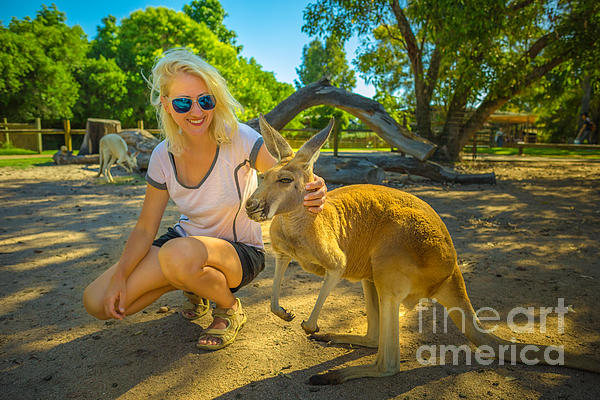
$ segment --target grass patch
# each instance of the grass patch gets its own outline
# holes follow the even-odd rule
[[[49,166],[56,165],[51,157],[37,157],[35,158],[26,158],[4,159],[0,159],[0,168],[4,167],[21,168],[21,169],[26,168],[34,167]]]
[[[135,186],[146,185],[146,181],[144,176],[138,174],[134,174],[129,176],[114,176],[113,174],[114,183],[109,183],[103,175],[96,181],[97,184],[102,185],[131,185]]]
[[[38,155],[37,151],[15,147],[10,143],[3,143],[0,149],[0,156],[11,155]],[[41,154],[46,155],[51,155],[55,154],[58,150],[54,149],[52,150],[43,150]],[[78,149],[73,152],[74,156],[78,154]]]

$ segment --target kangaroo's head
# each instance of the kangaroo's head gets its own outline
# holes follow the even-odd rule
[[[134,152],[136,153],[130,154],[128,151],[126,158],[126,162],[132,170],[133,169],[137,169],[138,167],[137,156],[138,156],[140,152],[138,151]]]
[[[314,136],[301,147],[295,155],[292,149],[282,136],[272,127],[266,121],[262,115],[259,118],[260,129],[268,151],[279,161],[276,165],[264,172],[262,181],[259,186],[246,202],[246,212],[251,219],[260,222],[271,218],[275,215],[289,212],[302,206],[305,193],[305,185],[313,179],[313,166],[318,158],[320,149],[329,136],[334,124],[333,117],[327,127]]]

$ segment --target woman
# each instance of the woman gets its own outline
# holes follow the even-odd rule
[[[231,95],[224,80],[214,68],[186,49],[172,49],[164,54],[152,69],[151,102],[156,107],[159,123],[167,138],[153,150],[146,177],[148,184],[141,212],[119,260],[86,288],[83,299],[86,310],[98,319],[122,319],[145,308],[165,293],[178,289],[184,290],[195,307],[182,315],[190,319],[200,317],[208,311],[208,298],[215,303],[212,322],[199,338],[197,347],[214,351],[232,343],[246,320],[240,301],[233,295],[239,288],[248,284],[264,267],[264,256],[260,225],[249,219],[242,207],[246,199],[256,188],[256,170],[265,171],[277,163],[267,150],[260,135],[248,126],[238,123],[234,112],[242,107]],[[326,190],[323,180],[318,178],[306,186],[305,204],[311,212],[319,212],[324,202]],[[154,240],[169,198],[173,200],[182,214],[178,223],[165,234]]]

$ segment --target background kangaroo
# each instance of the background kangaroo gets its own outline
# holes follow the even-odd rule
[[[280,286],[287,266],[293,258],[307,271],[324,276],[324,282],[308,321],[302,323],[303,328],[313,339],[378,348],[375,364],[349,367],[310,377],[311,384],[337,384],[353,378],[393,375],[400,370],[399,325],[399,306],[414,307],[422,298],[434,298],[447,309],[452,320],[475,346],[488,345],[498,350],[499,346],[515,346],[517,351],[497,354],[505,360],[526,363],[536,357],[543,365],[546,347],[537,345],[535,352],[524,343],[512,343],[487,332],[481,325],[468,297],[451,237],[443,221],[427,203],[410,194],[384,186],[364,185],[347,186],[329,192],[324,209],[319,215],[307,212],[303,206],[304,186],[312,177],[313,165],[333,126],[333,121],[322,131],[305,143],[295,156],[285,139],[260,116],[261,134],[268,149],[280,162],[264,173],[263,181],[246,203],[246,211],[255,222],[273,218],[270,233],[276,263],[271,301],[271,311],[286,321],[291,321],[295,316],[279,305]],[[317,319],[328,294],[342,278],[354,281],[361,281],[367,308],[367,335],[314,334],[318,331]],[[564,352],[564,366],[600,373],[600,361]],[[528,359],[520,359],[524,347]]]
[[[133,154],[129,154],[127,144],[123,138],[117,134],[112,134],[108,134],[102,137],[99,143],[99,171],[97,176],[104,174],[108,182],[114,183],[114,180],[110,172],[112,165],[116,163],[118,165],[126,169],[130,174],[133,168],[137,168],[137,156],[140,152],[136,152]]]

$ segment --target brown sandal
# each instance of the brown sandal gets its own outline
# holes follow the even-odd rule
[[[188,306],[182,310],[180,314],[186,319],[191,320],[195,320],[200,318],[208,313],[210,306],[209,300],[201,297],[192,292],[188,292],[184,291],[184,295],[188,298]]]

